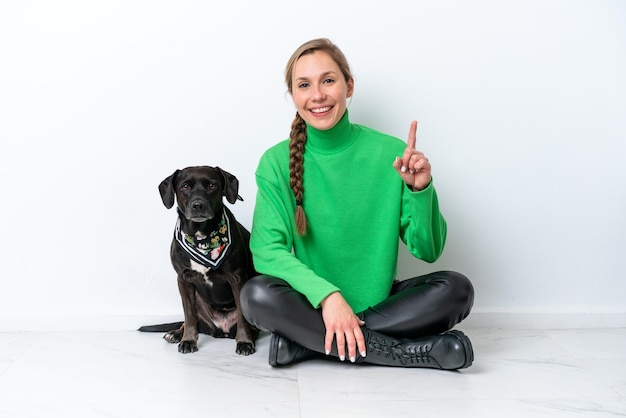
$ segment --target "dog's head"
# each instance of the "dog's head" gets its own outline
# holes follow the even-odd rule
[[[158,187],[162,201],[166,208],[170,209],[176,200],[180,212],[188,219],[195,222],[203,222],[213,218],[222,208],[222,197],[225,196],[228,202],[232,204],[239,200],[243,200],[238,194],[239,183],[236,177],[218,167],[202,166],[196,166],[177,170],[162,181]]]

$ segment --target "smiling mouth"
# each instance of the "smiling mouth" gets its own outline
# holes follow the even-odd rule
[[[310,111],[315,114],[319,114],[327,112],[333,107],[330,106],[325,107],[312,109]]]

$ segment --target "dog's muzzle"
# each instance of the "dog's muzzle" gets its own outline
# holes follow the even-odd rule
[[[211,210],[210,206],[203,200],[195,200],[191,201],[185,212],[186,217],[191,220],[195,222],[203,222],[207,220],[212,219],[214,215]]]

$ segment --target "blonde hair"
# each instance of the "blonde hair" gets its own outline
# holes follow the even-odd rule
[[[290,159],[289,163],[290,173],[290,186],[294,194],[296,205],[295,220],[297,233],[301,236],[305,235],[307,230],[307,222],[306,215],[303,208],[303,198],[304,194],[303,177],[304,150],[307,139],[307,131],[306,124],[303,118],[297,112],[291,126],[290,137]],[[293,53],[288,62],[285,69],[285,80],[289,93],[293,94],[293,73],[295,65],[299,58],[305,55],[320,51],[328,54],[338,66],[347,82],[353,78],[348,62],[341,50],[327,38],[317,38],[309,41],[303,44]]]

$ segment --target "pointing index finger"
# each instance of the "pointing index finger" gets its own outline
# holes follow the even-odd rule
[[[407,144],[407,148],[412,149],[416,149],[416,134],[418,122],[417,120],[413,120],[411,124],[409,132]]]

